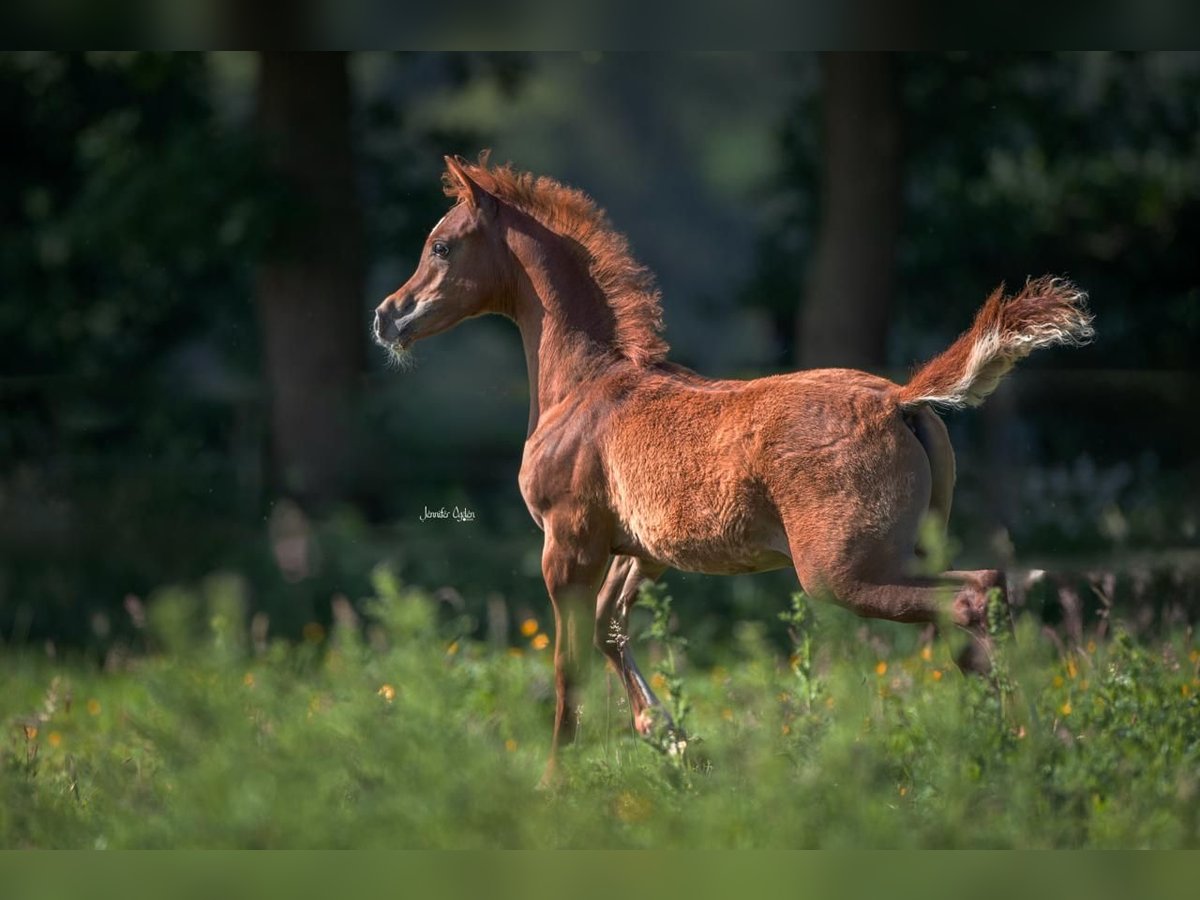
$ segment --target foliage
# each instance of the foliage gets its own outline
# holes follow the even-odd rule
[[[810,713],[820,698],[821,682],[814,672],[815,658],[813,615],[807,595],[802,591],[791,594],[789,609],[778,617],[787,625],[789,637],[794,647],[788,661],[797,682],[797,696],[805,713]]]
[[[7,846],[1195,846],[1197,652],[1180,623],[1196,616],[1194,418],[1184,415],[1190,381],[1121,384],[1092,375],[1071,415],[1047,392],[1040,409],[1024,396],[1014,436],[981,436],[997,457],[1028,454],[1009,479],[970,458],[985,415],[951,422],[962,465],[954,520],[967,559],[997,560],[996,528],[973,522],[1009,500],[1020,514],[1007,523],[1018,560],[1053,553],[1053,574],[1022,588],[1026,610],[1051,620],[1063,615],[1072,647],[1055,651],[1028,622],[1004,640],[992,681],[962,679],[949,664],[952,640],[919,644],[794,596],[792,572],[716,579],[672,572],[648,598],[650,646],[642,652],[677,721],[705,738],[686,758],[663,756],[633,737],[614,682],[605,696],[596,677],[582,742],[566,759],[568,783],[560,794],[534,792],[549,737],[552,697],[537,534],[512,478],[525,428],[523,362],[510,334],[472,324],[429,351],[424,378],[373,383],[359,416],[373,440],[356,506],[281,534],[264,491],[260,338],[250,302],[252,270],[282,221],[296,223],[305,201],[266,178],[250,138],[246,60],[156,53],[0,53],[0,109],[13,137],[0,148],[0,840]],[[1102,326],[1098,347],[1062,359],[1062,365],[1195,369],[1196,57],[1144,55],[905,56],[903,102],[910,123],[894,363],[939,350],[997,278],[1064,270],[1092,290]],[[717,232],[732,220],[764,222],[763,254],[741,301],[763,308],[786,341],[814,239],[819,145],[815,67],[810,57],[779,64],[797,101],[778,124],[780,158],[763,164],[758,142],[685,114],[692,130],[661,144],[664,104],[677,104],[685,78],[647,94],[635,68],[582,63],[576,75],[593,87],[586,157],[546,168],[592,188],[629,183],[634,135],[656,149],[653,176],[632,219],[669,201]],[[404,277],[430,223],[446,208],[438,183],[442,152],[474,154],[517,88],[543,103],[539,128],[578,114],[582,94],[569,78],[549,91],[543,62],[521,56],[403,54],[355,58],[358,162],[375,272],[371,290]],[[779,174],[760,204],[729,194],[721,210],[705,210],[676,177],[687,166],[777,165]],[[1104,554],[1104,570],[1087,579],[1109,617],[1163,619],[1178,630],[1154,639],[1120,632],[1093,647],[1072,631],[1090,594],[1062,554]],[[701,369],[726,337],[721,319],[677,338]],[[424,504],[471,506],[480,519],[453,531],[417,522]],[[428,591],[368,575],[380,559]],[[925,542],[935,571],[951,564],[947,548]],[[676,257],[682,232],[650,225]],[[522,621],[520,648],[507,643],[506,615]],[[430,106],[467,112],[451,120],[429,118]]]
[[[342,603],[329,630],[312,623],[299,644],[267,639],[247,622],[238,581],[216,578],[199,591],[163,594],[148,622],[158,652],[109,672],[10,652],[2,662],[7,690],[0,702],[0,840],[7,847],[1114,847],[1195,847],[1200,840],[1196,813],[1200,655],[1191,633],[1174,633],[1152,643],[1120,634],[1064,654],[1045,641],[1030,621],[1000,647],[1012,686],[1008,703],[988,680],[961,676],[950,663],[951,643],[941,639],[900,652],[837,627],[847,614],[794,601],[788,622],[799,639],[792,664],[749,638],[718,667],[690,670],[685,684],[696,728],[704,733],[707,764],[679,780],[674,762],[638,739],[595,677],[585,707],[581,743],[564,754],[565,785],[546,794],[535,789],[548,743],[552,703],[551,653],[535,621],[517,648],[490,648],[461,636],[462,623],[427,595],[381,570],[364,620]],[[198,615],[207,621],[208,638],[197,640],[176,625]]]
[[[0,502],[8,524],[0,529],[0,633],[7,641],[42,638],[86,645],[96,615],[116,621],[125,597],[145,595],[163,581],[194,579],[217,567],[234,568],[252,580],[253,602],[284,628],[290,616],[312,614],[307,588],[322,593],[366,590],[365,573],[386,551],[359,565],[362,533],[345,535],[338,515],[323,528],[323,575],[297,586],[281,583],[265,542],[268,440],[261,372],[263,350],[252,298],[254,265],[273,245],[283,224],[303,224],[307,201],[268,174],[245,107],[253,92],[253,66],[203,53],[0,53],[0,111],[14,135],[0,150],[0,351]],[[446,206],[438,184],[441,148],[477,146],[481,138],[465,131],[430,133],[410,122],[394,96],[363,98],[359,140],[370,237],[378,256],[419,245],[425,231]],[[523,57],[488,58],[409,55],[385,57],[397,77],[417,71],[425,82],[455,91],[474,78],[494,78],[509,89],[519,81]],[[368,515],[389,511],[418,480],[398,482],[381,429],[375,429],[375,461],[388,468],[387,477],[364,465]],[[375,425],[383,413],[363,408],[347,418]],[[461,464],[436,487],[461,490]]]
[[[181,555],[206,548],[205,522],[246,510],[247,471],[230,447],[241,451],[257,437],[247,418],[258,346],[252,306],[248,301],[250,267],[286,203],[258,166],[253,144],[237,131],[221,128],[209,91],[207,59],[199,54],[125,53],[0,53],[0,109],[16,137],[0,149],[0,277],[6,287],[0,300],[0,455],[6,460],[0,486],[9,519],[23,524],[0,544],[8,577],[0,595],[5,624],[23,619],[17,598],[35,598],[35,608],[53,611],[106,590],[113,568],[123,568],[124,589],[111,589],[112,600],[153,585],[138,573],[157,568],[160,581]],[[187,540],[168,543],[162,538],[184,522],[194,527]],[[113,528],[122,519],[139,527]]]
[[[898,95],[903,108],[905,184],[889,362],[901,368],[940,351],[999,280],[1013,284],[1043,272],[1064,272],[1091,291],[1094,304],[1103,311],[1097,349],[1125,366],[1192,369],[1198,332],[1195,267],[1177,248],[1194,244],[1200,229],[1200,178],[1193,163],[1200,133],[1200,111],[1192,100],[1200,80],[1200,61],[1191,54],[920,53],[901,56]],[[789,348],[817,227],[821,98],[804,59],[796,64],[792,109],[775,131],[781,166],[764,199],[771,207],[760,238],[754,274],[744,289],[743,302],[768,310],[776,324],[783,365],[791,363]],[[1088,365],[1078,353],[1060,364]]]
[[[698,743],[699,738],[691,732],[689,722],[691,707],[684,691],[680,660],[687,646],[687,640],[672,626],[672,598],[662,583],[643,583],[639,593],[638,603],[650,616],[650,623],[640,637],[655,642],[661,654],[653,665],[652,685],[665,690],[668,710],[674,727],[665,729],[653,727],[646,739],[660,751],[675,759],[682,769],[686,766],[685,755],[689,745]]]
[[[252,607],[298,629],[320,598],[366,591],[365,571],[400,547],[423,585],[462,584],[461,554],[489,557],[460,589],[478,614],[490,589],[512,598],[540,590],[524,562],[537,540],[514,484],[526,414],[524,363],[506,323],[473,323],[425,350],[424,368],[408,378],[371,381],[363,407],[350,415],[369,436],[354,513],[316,526],[323,564],[313,578],[284,582],[270,559],[261,340],[251,300],[253,266],[283,222],[299,219],[305,201],[264,176],[248,113],[253,90],[251,57],[137,53],[0,53],[0,107],[13,137],[0,148],[0,344],[4,361],[0,375],[0,636],[87,644],[96,615],[117,622],[125,597],[226,567],[246,576]],[[1194,59],[1169,55],[904,57],[909,179],[894,357],[902,365],[943,345],[998,276],[1064,270],[1093,289],[1108,346],[1061,357],[1064,365],[1192,366],[1196,309],[1190,238],[1196,229]],[[1007,438],[977,434],[991,413],[951,420],[961,464],[954,526],[971,556],[991,558],[997,506],[1021,560],[1038,553],[1078,554],[1196,544],[1195,478],[1190,477],[1188,382],[1166,382],[1150,403],[1141,388],[1116,397],[1089,382],[1065,418],[1054,398],[1023,404]],[[578,85],[568,79],[547,92],[554,71],[536,57],[477,54],[356,55],[356,139],[373,266],[372,291],[391,289],[407,274],[428,227],[446,207],[438,182],[442,152],[474,153],[513,109],[513,92],[540,102],[541,124],[579,109]],[[816,215],[819,98],[812,56],[772,62],[796,102],[777,123],[756,123],[778,133],[778,159],[735,141],[718,155],[729,172],[756,155],[755,172],[777,164],[778,176],[757,203],[731,194],[703,231],[762,218],[768,248],[743,299],[788,320],[794,314]],[[589,156],[552,170],[592,188],[629,181],[628,136],[657,134],[663,104],[678,103],[683,81],[646,95],[634,69],[580,62],[577,75],[608,100],[590,104]],[[669,576],[713,614],[704,626],[714,632],[791,587],[789,574],[719,582]],[[414,518],[426,502],[470,504],[488,525],[485,539],[361,525]],[[691,148],[677,165],[655,166],[657,188],[704,160],[728,133],[691,112],[677,146]],[[717,320],[678,344],[699,365],[725,337]],[[1010,483],[971,455],[973,443],[1017,460]],[[691,209],[688,190],[644,194],[643,204]],[[429,115],[465,103],[455,120]],[[1033,463],[1043,452],[1060,464],[1041,470]]]

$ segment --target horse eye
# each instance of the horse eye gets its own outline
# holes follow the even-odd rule
[[[438,257],[443,259],[447,257],[449,252],[449,247],[445,242],[437,241],[433,243],[431,250],[433,254]]]

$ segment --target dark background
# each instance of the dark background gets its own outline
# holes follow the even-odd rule
[[[1052,620],[1063,584],[1133,620],[1197,615],[1200,571],[1200,467],[1197,463],[1200,311],[1200,56],[1193,54],[299,54],[3,53],[0,61],[0,416],[0,641],[104,649],[133,635],[136,611],[162,587],[233,571],[274,633],[288,635],[327,617],[333,596],[363,597],[380,562],[440,595],[502,641],[505,616],[544,611],[539,538],[515,486],[527,418],[527,385],[517,332],[504,320],[477,320],[418,347],[415,371],[396,373],[367,341],[370,310],[409,275],[426,234],[448,206],[439,185],[443,153],[492,155],[587,190],[661,280],[671,357],[706,374],[747,378],[806,365],[856,365],[902,380],[913,364],[943,349],[997,284],[1049,272],[1069,276],[1090,292],[1098,338],[1088,349],[1046,351],[1025,362],[981,410],[948,415],[961,475],[951,527],[959,564],[1050,570],[1055,588],[1029,605]],[[782,574],[721,579],[671,575],[678,606],[697,634],[719,636],[739,618],[772,618],[796,582]],[[417,521],[423,509],[459,504],[477,513],[474,522]]]

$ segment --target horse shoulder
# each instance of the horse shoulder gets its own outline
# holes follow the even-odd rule
[[[552,510],[573,507],[583,510],[603,502],[603,469],[599,455],[597,433],[603,422],[596,398],[584,394],[571,396],[543,413],[542,420],[526,441],[519,477],[519,488],[536,521],[549,514]]]

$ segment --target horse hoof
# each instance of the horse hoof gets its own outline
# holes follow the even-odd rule
[[[565,779],[555,761],[551,758],[543,772],[543,773],[536,786],[536,790],[540,792],[552,792],[561,788],[564,784]]]
[[[686,734],[676,726],[669,714],[662,708],[650,707],[638,713],[634,721],[635,730],[646,742],[668,756],[679,757],[686,751],[688,739]]]
[[[972,636],[968,643],[958,655],[955,661],[959,669],[964,673],[985,676],[990,674],[993,669],[992,653],[994,648],[990,639]]]

